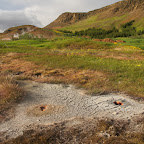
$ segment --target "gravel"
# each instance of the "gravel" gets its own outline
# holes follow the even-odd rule
[[[110,94],[106,95],[94,96],[86,95],[84,90],[77,89],[72,85],[52,84],[40,83],[29,81],[20,82],[27,93],[23,100],[16,106],[16,110],[15,117],[10,120],[0,124],[0,134],[1,134],[0,138],[6,138],[4,139],[15,138],[18,136],[23,134],[23,131],[28,130],[33,124],[38,125],[50,125],[54,123],[61,122],[69,119],[76,118],[107,118],[119,120],[130,120],[144,113],[144,103],[136,101],[123,94]],[[47,105],[48,109],[42,112],[39,107],[43,106]],[[115,105],[113,101],[121,101],[124,105]],[[51,107],[50,112],[49,112],[49,107]],[[36,112],[39,115],[35,115]],[[35,113],[32,112],[35,111]]]

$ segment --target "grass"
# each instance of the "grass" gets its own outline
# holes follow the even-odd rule
[[[3,47],[0,48],[0,54],[15,53],[20,53],[13,57],[10,57],[10,61],[14,61],[12,59],[27,61],[29,61],[40,67],[37,69],[41,69],[41,75],[45,75],[47,73],[51,70],[59,69],[60,70],[59,74],[54,77],[53,74],[51,77],[46,75],[46,79],[43,81],[50,81],[59,83],[60,82],[68,82],[75,83],[75,77],[80,81],[76,81],[79,86],[83,87],[91,92],[96,94],[106,92],[124,92],[136,96],[140,97],[144,97],[144,91],[143,87],[144,83],[144,75],[143,73],[144,69],[144,65],[143,58],[144,60],[143,49],[143,39],[121,38],[123,40],[127,43],[112,43],[96,42],[92,40],[88,39],[73,37],[64,37],[58,39],[41,41],[35,40],[23,40],[6,42],[7,47],[9,48]],[[18,71],[18,67],[22,67],[17,63],[17,67],[13,65],[19,61],[15,61],[12,65],[10,69],[8,67],[7,70],[16,71],[14,68]],[[29,71],[31,71],[29,77],[32,77],[37,71],[36,69],[28,68]],[[102,77],[97,76],[97,72],[94,76],[91,71],[98,72],[104,75],[103,79]],[[74,71],[69,74],[70,70]],[[70,78],[70,74],[74,76]],[[79,72],[84,73],[83,75]]]
[[[144,70],[144,62],[142,61],[136,61],[130,60],[132,61],[111,59],[98,58],[90,56],[67,56],[61,55],[63,56],[55,55],[45,55],[43,56],[31,57],[31,56],[26,59],[32,61],[33,61],[37,64],[42,64],[48,67],[50,67],[54,69],[57,68],[71,69],[70,68],[76,69],[80,69],[100,71],[106,73],[108,74],[106,75],[111,75],[111,78],[109,78],[109,82],[113,87],[113,89],[115,89],[119,91],[122,89],[126,91],[132,92],[135,93],[135,92],[144,93],[143,87],[144,83],[144,80],[142,79],[144,76],[143,72]]]
[[[40,82],[74,84],[79,87],[85,88],[91,94],[106,94],[112,92],[124,92],[136,98],[144,98],[144,59],[143,46],[144,42],[143,39],[137,38],[138,39],[130,38],[119,38],[127,42],[125,43],[113,43],[97,42],[89,39],[74,37],[65,37],[57,39],[40,41],[36,40],[25,40],[11,41],[3,43],[0,43],[0,56],[2,63],[0,67],[1,73],[12,74],[19,72],[22,73],[16,77],[20,80],[31,79]],[[126,133],[129,129],[130,125],[124,122],[104,121],[100,121],[96,123],[89,122],[81,126],[70,128],[64,128],[64,123],[55,125],[45,129],[42,131],[33,130],[25,132],[24,135],[5,143],[64,143],[66,142],[73,143],[77,142],[82,143],[91,143],[89,142],[98,143],[129,143],[133,144],[140,143],[144,143],[143,133],[139,132],[135,133]],[[12,78],[1,75],[0,82],[1,87],[0,88],[0,108],[6,109],[6,107],[16,101],[22,94],[21,90]]]
[[[116,38],[119,39],[123,40],[127,43],[123,43],[122,45],[127,46],[134,46],[138,48],[144,49],[144,39],[142,38]]]
[[[126,11],[126,13],[122,15],[114,16],[113,14],[108,16],[106,15],[109,13],[105,13],[101,12],[101,14],[97,13],[96,15],[88,17],[88,18],[83,20],[70,25],[64,27],[59,30],[63,30],[72,31],[74,32],[77,31],[86,30],[86,29],[94,27],[97,28],[110,29],[114,27],[115,26],[116,28],[120,28],[121,24],[123,24],[123,23],[128,21],[129,20],[137,19],[136,20],[136,21],[133,26],[136,27],[137,31],[142,30],[143,30],[144,24],[144,19],[139,13],[136,15],[132,15],[131,13],[127,13]],[[138,14],[139,16],[139,18],[137,18]]]
[[[8,42],[6,42],[7,47],[6,48],[4,41],[0,46],[0,53],[16,52],[19,53],[28,53],[43,54],[47,52],[48,50],[53,49],[63,49],[68,47],[74,45],[76,49],[77,48],[80,49],[80,47],[87,46],[87,49],[91,44],[91,47],[95,49],[99,49],[106,48],[105,46],[112,46],[112,44],[106,43],[107,44],[101,43],[96,43],[92,41],[84,39],[78,38],[62,38],[53,40],[46,41],[42,41],[32,40],[23,40]]]
[[[142,17],[137,23],[136,22],[134,26],[137,27],[138,30],[143,30],[144,24],[144,18]]]
[[[124,14],[126,15],[119,16],[119,17],[117,16],[109,18],[102,19],[99,17],[101,17],[100,15],[92,16],[82,21],[76,23],[69,26],[67,26],[63,28],[60,29],[62,30],[69,30],[74,32],[77,31],[83,30],[94,27],[99,28],[107,28],[105,29],[111,28],[111,24],[112,25],[119,28],[121,21],[122,21],[126,18],[128,14]]]

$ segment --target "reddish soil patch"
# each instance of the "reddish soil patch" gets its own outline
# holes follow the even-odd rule
[[[94,39],[94,41],[107,42],[113,43],[117,42],[120,43],[124,43],[126,41],[120,40],[113,40],[109,38],[104,38],[106,39]]]

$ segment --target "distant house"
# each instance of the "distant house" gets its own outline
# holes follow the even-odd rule
[[[17,33],[13,35],[14,40],[15,39],[19,39],[20,35],[21,34]]]

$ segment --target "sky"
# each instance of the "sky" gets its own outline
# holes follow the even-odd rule
[[[0,0],[0,32],[2,32],[7,29],[11,27],[22,25],[34,25],[39,27],[43,27],[47,25],[57,18],[59,15],[65,12],[86,12],[103,7],[119,1],[121,0]]]

